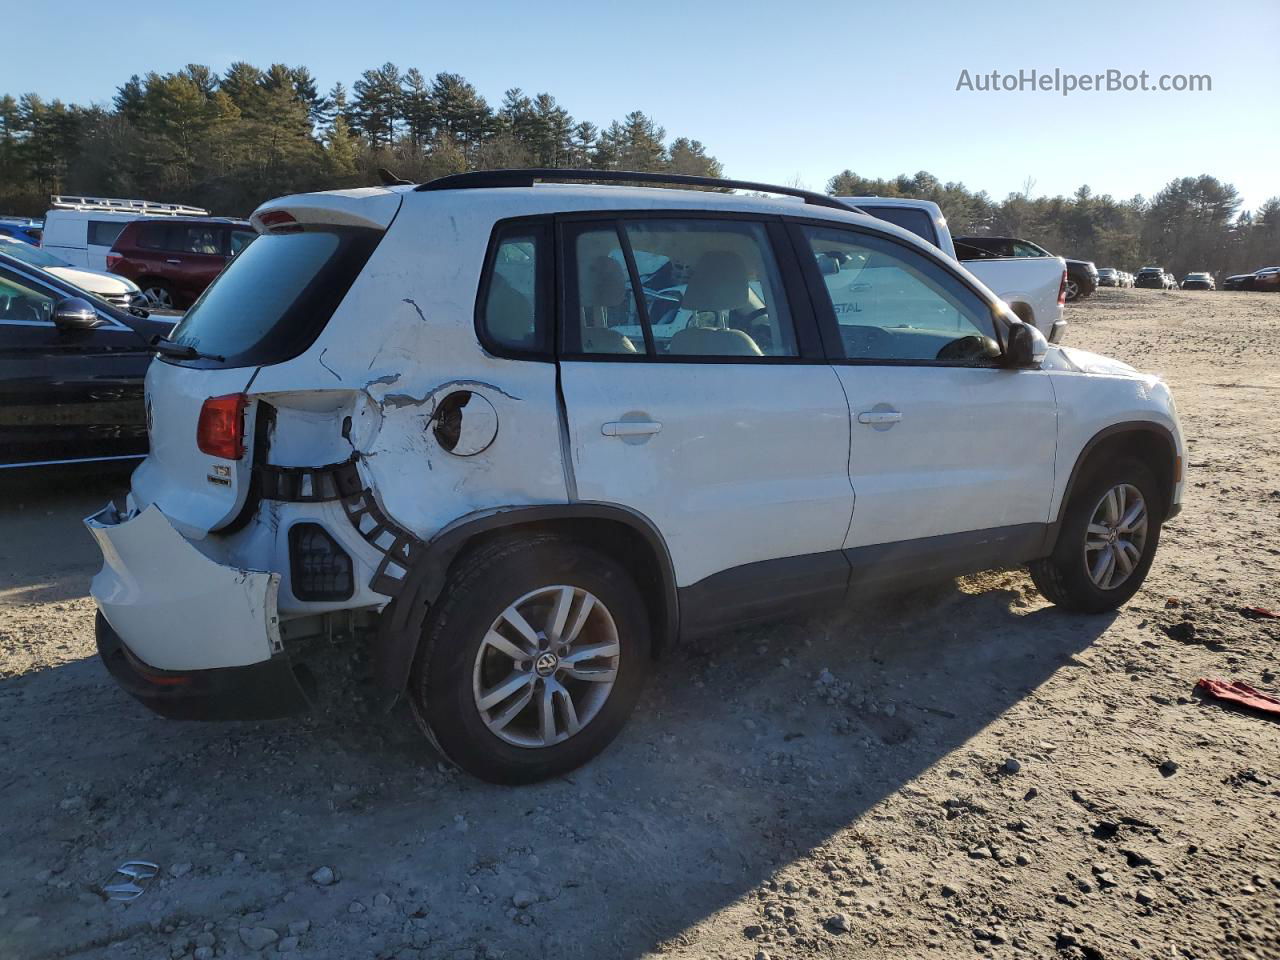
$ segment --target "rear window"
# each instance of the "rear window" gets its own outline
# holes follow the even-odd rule
[[[924,240],[937,246],[937,233],[931,217],[927,211],[915,208],[858,204],[859,209],[874,217],[881,219],[907,230]]]
[[[225,358],[225,362],[193,360],[180,363],[198,366],[247,366],[282,362],[303,352],[315,340],[359,274],[381,237],[383,232],[361,228],[329,227],[305,232],[262,235],[245,247],[188,311],[171,336],[174,341]]]

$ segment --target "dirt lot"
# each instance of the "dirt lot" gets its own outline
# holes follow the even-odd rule
[[[610,751],[573,777],[522,790],[493,788],[447,770],[417,738],[407,717],[342,708],[274,724],[193,725],[156,719],[115,688],[92,656],[92,605],[85,595],[98,558],[78,519],[124,487],[120,478],[8,478],[0,529],[0,957],[236,957],[281,954],[311,958],[916,957],[1280,957],[1280,724],[1199,701],[1191,692],[1198,677],[1239,678],[1272,692],[1280,687],[1280,620],[1250,618],[1241,607],[1280,608],[1280,295],[1107,290],[1070,312],[1069,341],[1163,373],[1173,383],[1192,448],[1186,511],[1168,526],[1148,587],[1117,616],[1071,617],[1044,605],[1023,572],[992,573],[842,614],[737,633],[663,659],[630,726]],[[103,902],[99,889],[128,858],[155,860],[164,872],[130,905]]]

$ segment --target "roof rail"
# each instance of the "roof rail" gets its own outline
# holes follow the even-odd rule
[[[531,187],[537,181],[650,183],[724,188],[774,193],[803,199],[806,203],[848,211],[857,209],[828,195],[797,188],[748,181],[656,172],[546,168],[527,168],[469,172],[445,176],[417,185],[416,191],[510,187]]]
[[[145,216],[165,216],[209,216],[209,210],[183,204],[163,203],[141,200],[63,195],[54,195],[49,198],[54,209],[119,213],[133,213]]]

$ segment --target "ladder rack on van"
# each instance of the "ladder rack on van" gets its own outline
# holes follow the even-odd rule
[[[110,213],[130,213],[141,216],[209,216],[209,210],[183,204],[162,203],[140,200],[61,195],[55,195],[50,198],[52,207],[56,209]]]

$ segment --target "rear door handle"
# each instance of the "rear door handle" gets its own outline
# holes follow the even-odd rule
[[[168,259],[165,261],[169,264],[180,264],[182,260],[176,259]]]
[[[876,425],[893,424],[901,421],[902,416],[901,412],[894,410],[875,410],[862,412],[858,414],[858,422],[864,424]]]
[[[654,421],[615,421],[602,424],[601,431],[604,436],[621,437],[643,436],[656,434],[662,429],[662,423]]]

